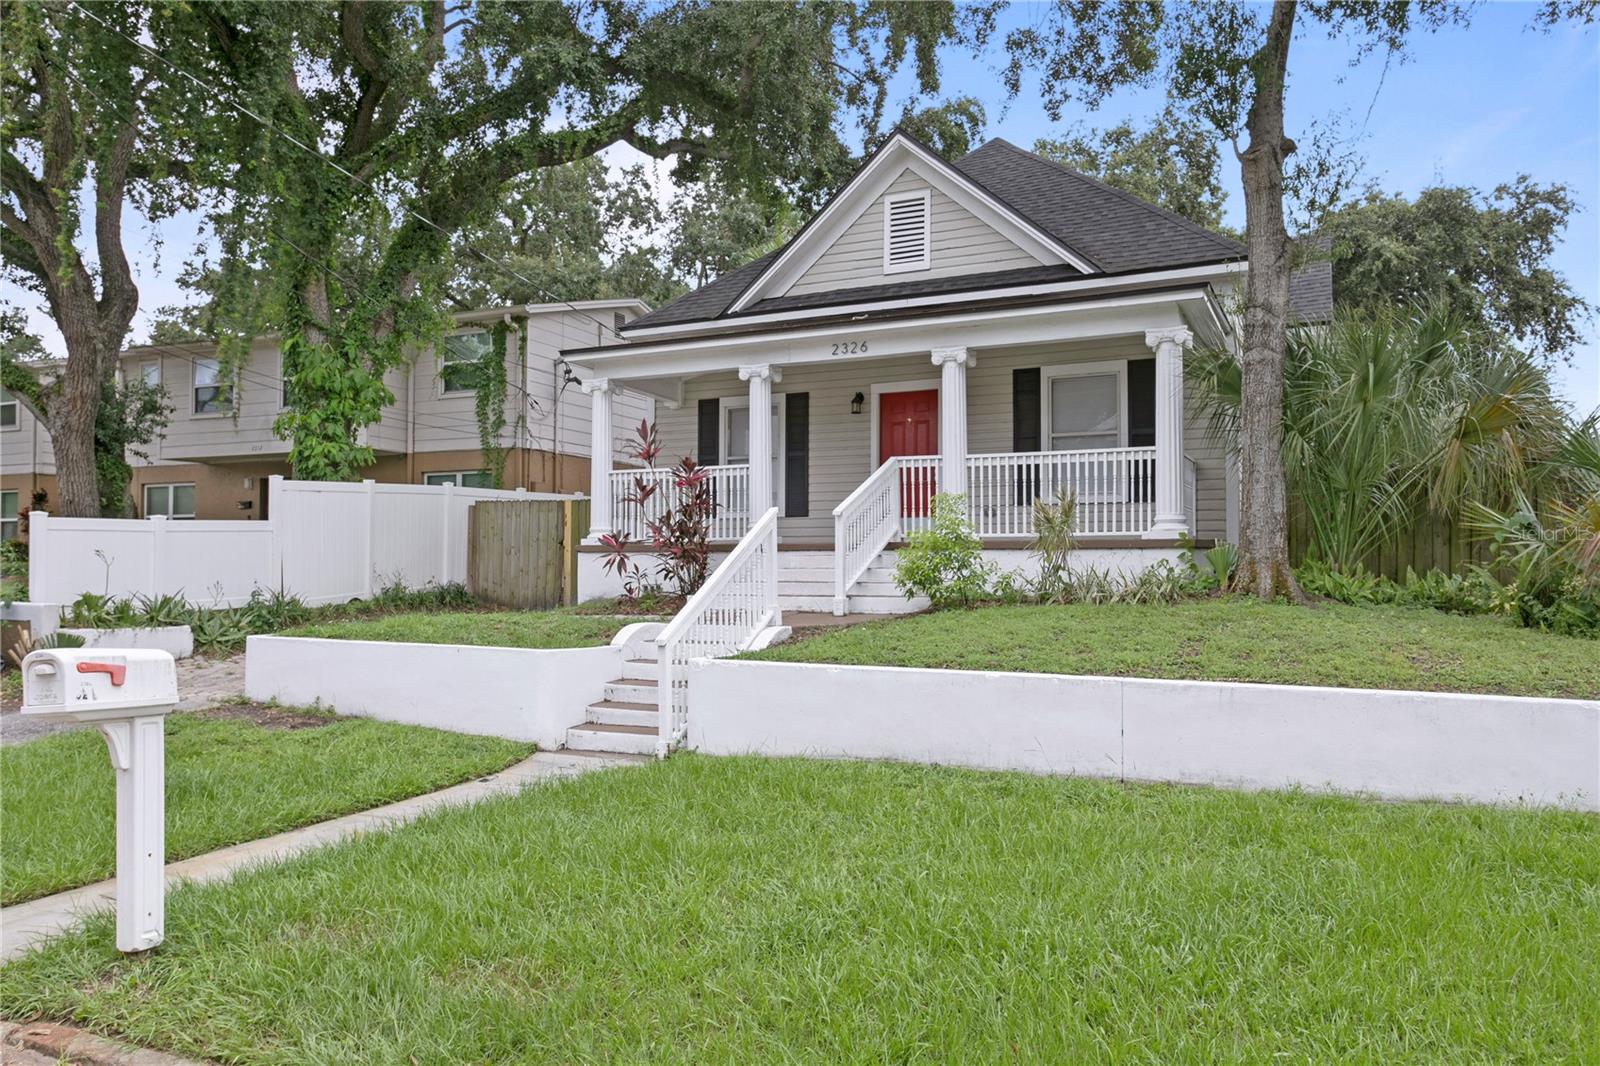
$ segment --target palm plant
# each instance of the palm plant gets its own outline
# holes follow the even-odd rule
[[[1564,415],[1541,368],[1521,354],[1481,342],[1441,305],[1339,316],[1329,325],[1304,329],[1291,335],[1286,360],[1283,455],[1290,489],[1305,514],[1308,530],[1307,555],[1339,569],[1351,569],[1428,516],[1452,522],[1469,503],[1500,508],[1535,490],[1546,459],[1558,449]],[[1191,364],[1191,376],[1214,427],[1226,435],[1235,432],[1240,404],[1238,367],[1228,352],[1201,353]]]

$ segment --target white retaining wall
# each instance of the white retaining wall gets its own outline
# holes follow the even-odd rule
[[[898,668],[701,660],[690,668],[688,744],[702,752],[888,759],[978,767],[1254,788],[1290,787],[1366,793],[1388,798],[1518,802],[1600,811],[1600,701],[1587,701],[1253,684]]]
[[[602,697],[605,683],[620,676],[624,650],[622,645],[566,649],[532,649],[268,636],[247,638],[245,689],[249,699],[299,706],[322,704],[345,714],[454,731],[528,741],[553,749],[562,745],[567,728],[583,720],[586,706]]]
[[[70,604],[86,591],[119,596],[178,594],[204,605],[244,603],[254,589],[284,589],[315,605],[369,596],[382,585],[399,579],[409,586],[465,581],[468,510],[478,500],[571,498],[549,493],[397,484],[292,481],[271,478],[267,521],[76,519],[31,512],[29,524],[29,590],[32,600]]]
[[[191,627],[186,625],[159,627],[97,628],[59,628],[60,632],[82,637],[85,647],[113,649],[149,649],[166,651],[176,659],[188,658],[193,655],[194,645]]]

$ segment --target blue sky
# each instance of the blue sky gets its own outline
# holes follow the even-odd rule
[[[1486,191],[1525,172],[1539,181],[1567,183],[1581,208],[1570,224],[1554,264],[1589,302],[1600,304],[1600,31],[1569,26],[1548,34],[1526,29],[1533,9],[1526,3],[1490,3],[1476,11],[1470,26],[1415,36],[1408,63],[1385,68],[1381,56],[1351,68],[1351,47],[1319,30],[1301,30],[1292,46],[1287,111],[1291,137],[1313,121],[1348,112],[1353,130],[1366,125],[1360,147],[1368,162],[1363,177],[1375,179],[1388,191],[1411,195],[1436,182],[1477,186]],[[974,95],[986,102],[990,134],[1025,147],[1079,119],[1094,127],[1150,118],[1166,103],[1162,87],[1120,94],[1097,111],[1065,115],[1053,124],[1038,103],[1037,84],[1029,85],[1018,100],[1007,103],[998,76],[1004,58],[997,46],[986,56],[950,56],[944,83],[945,95]],[[1591,322],[1587,343],[1554,375],[1565,398],[1583,412],[1600,408],[1600,345]],[[1237,167],[1224,149],[1224,180],[1229,192],[1227,222],[1241,230],[1244,222]],[[1023,3],[1003,15],[1007,26],[1027,21],[1039,14]]]
[[[1381,57],[1351,68],[1349,46],[1303,30],[1293,46],[1288,104],[1291,136],[1313,121],[1347,112],[1355,128],[1363,127],[1367,174],[1388,190],[1410,195],[1436,180],[1489,189],[1524,172],[1543,182],[1566,182],[1581,205],[1554,263],[1590,302],[1600,303],[1600,30],[1568,27],[1546,34],[1526,29],[1532,7],[1518,3],[1490,3],[1477,11],[1469,28],[1449,28],[1415,38],[1409,62],[1384,69]],[[1025,147],[1080,118],[1095,126],[1147,118],[1162,109],[1165,97],[1159,88],[1120,94],[1097,112],[1064,115],[1060,124],[1051,122],[1038,102],[1036,85],[1027,85],[1019,99],[1008,102],[997,75],[1004,57],[997,44],[987,55],[947,55],[943,90],[946,96],[973,95],[985,101],[989,133]],[[144,337],[152,311],[163,305],[188,301],[175,279],[194,245],[197,218],[182,215],[155,228],[130,218],[130,255],[141,287],[141,308],[133,336]],[[1555,375],[1563,395],[1581,412],[1600,408],[1600,346],[1592,323],[1587,343]],[[1243,206],[1237,190],[1237,170],[1225,151],[1229,224],[1243,228]],[[45,314],[35,309],[30,319],[51,350],[60,352],[59,337]],[[1026,3],[1004,13],[1005,26],[1038,16]],[[7,285],[4,296],[33,310],[38,300]]]

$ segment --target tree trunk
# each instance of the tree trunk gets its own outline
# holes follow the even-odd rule
[[[1254,58],[1254,96],[1247,119],[1248,146],[1240,155],[1246,214],[1248,269],[1241,364],[1241,475],[1239,560],[1230,586],[1237,591],[1251,591],[1265,601],[1284,595],[1299,603],[1305,600],[1289,564],[1286,489],[1281,449],[1286,338],[1289,318],[1291,251],[1284,219],[1284,160],[1295,148],[1284,134],[1284,82],[1295,17],[1295,0],[1275,1],[1264,44]]]

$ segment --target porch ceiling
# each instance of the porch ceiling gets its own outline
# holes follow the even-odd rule
[[[738,334],[639,342],[566,352],[567,359],[581,375],[613,379],[670,402],[681,398],[681,378],[747,365],[843,364],[922,354],[935,348],[961,346],[979,349],[1125,336],[1153,329],[1187,326],[1205,343],[1226,343],[1229,327],[1208,286],[1191,286],[1178,289],[1037,302],[1016,306],[977,306],[931,316],[919,308],[915,314],[896,317],[879,314],[842,322],[780,326]]]

